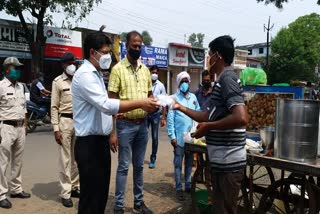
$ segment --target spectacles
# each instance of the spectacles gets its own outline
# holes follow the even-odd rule
[[[110,54],[112,57],[112,52],[110,51],[97,51],[97,50],[95,51],[101,55],[103,55]]]
[[[189,83],[189,81],[187,80],[184,80],[180,81],[180,83]]]

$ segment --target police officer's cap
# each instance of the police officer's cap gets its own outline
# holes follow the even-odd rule
[[[74,61],[76,60],[74,54],[71,52],[68,52],[64,53],[61,57],[61,62],[63,63],[67,62]]]
[[[3,63],[3,65],[11,65],[18,66],[22,66],[23,64],[19,62],[19,60],[15,57],[9,57],[5,59]]]

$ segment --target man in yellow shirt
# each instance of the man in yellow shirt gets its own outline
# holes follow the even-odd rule
[[[114,153],[119,149],[117,174],[116,175],[116,188],[114,214],[120,214],[124,213],[126,185],[128,170],[131,160],[133,165],[134,181],[134,213],[152,214],[153,212],[143,203],[143,170],[144,160],[148,139],[148,130],[146,117],[147,113],[142,109],[136,109],[117,117],[116,126],[117,134],[114,130],[110,136],[111,148]],[[113,67],[109,80],[108,90],[110,98],[118,98],[121,100],[131,100],[144,99],[152,96],[152,84],[149,70],[139,59],[141,54],[142,40],[142,35],[135,31],[127,33],[126,46],[128,52],[127,56]]]

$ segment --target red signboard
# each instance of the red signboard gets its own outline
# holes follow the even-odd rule
[[[81,32],[69,30],[67,29],[63,29],[52,27],[45,27],[44,29],[44,33],[47,38],[46,43],[45,52],[45,56],[48,57],[60,58],[65,52],[73,52],[76,57],[76,58],[80,59],[84,58],[82,56],[82,45]]]

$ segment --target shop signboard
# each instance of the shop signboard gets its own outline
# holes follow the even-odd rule
[[[175,46],[169,46],[169,65],[175,66],[179,66],[186,67],[188,66],[188,48]]]
[[[25,33],[23,28],[17,25],[2,25],[1,23],[0,28],[0,50],[4,50],[11,51],[30,52],[29,46],[26,38],[25,37]]]
[[[149,67],[153,65],[157,65],[159,67],[168,67],[168,49],[159,47],[149,46],[142,45],[141,56],[141,60],[145,65]],[[121,59],[123,59],[127,53],[127,52],[124,41],[121,44]]]
[[[67,29],[62,29],[54,27],[45,26],[44,29],[44,33],[47,38],[46,43],[45,53],[45,57],[51,57],[58,58],[62,56],[65,52],[73,52],[76,58],[81,59],[82,59],[82,45],[81,32],[69,30]]]
[[[203,68],[204,67],[205,59],[205,51],[204,49],[196,48],[190,48],[188,53],[189,67],[199,68]]]

